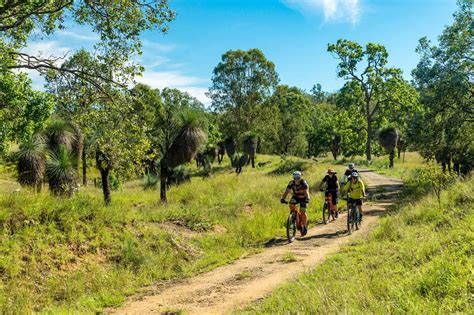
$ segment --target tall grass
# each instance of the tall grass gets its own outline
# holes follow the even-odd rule
[[[437,198],[432,195],[423,198],[419,203],[406,205],[394,215],[383,218],[379,227],[375,229],[365,241],[360,241],[344,248],[340,253],[330,256],[324,263],[293,281],[281,287],[261,303],[250,307],[240,313],[277,314],[300,313],[304,314],[327,313],[347,313],[351,314],[366,313],[453,313],[460,312],[472,315],[474,309],[472,297],[473,280],[472,273],[474,261],[474,180],[459,182],[442,194],[442,208],[438,207]]]
[[[142,287],[163,280],[186,277],[229,262],[243,255],[257,251],[270,239],[284,236],[284,223],[288,208],[279,203],[280,196],[291,177],[291,173],[276,176],[273,171],[282,166],[279,157],[258,156],[257,160],[266,165],[254,169],[246,167],[238,177],[230,168],[221,167],[210,178],[192,177],[190,182],[170,187],[168,205],[161,204],[158,191],[144,190],[142,180],[127,182],[114,194],[111,206],[104,207],[100,189],[92,187],[84,187],[70,199],[55,198],[44,192],[36,195],[25,191],[11,193],[10,187],[17,184],[8,181],[11,177],[5,176],[5,183],[0,183],[0,313],[12,312],[16,313],[36,311],[63,312],[93,312],[123,303],[125,296],[132,294]],[[309,167],[302,173],[313,189],[322,178],[328,165],[309,162]],[[318,194],[313,196],[308,213],[311,221],[319,220],[322,197]],[[224,165],[230,164],[226,158]]]

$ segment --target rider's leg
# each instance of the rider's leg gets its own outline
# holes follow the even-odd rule
[[[291,199],[293,200],[290,200],[289,207],[291,212],[297,212],[297,205],[295,201],[295,200]],[[297,228],[300,228],[301,224],[299,221],[299,219],[297,215],[296,217],[296,224]]]
[[[359,200],[357,204],[358,204],[359,216],[360,222],[362,219],[363,213],[362,204],[362,200]]]
[[[337,190],[336,192],[335,190],[334,195],[332,195],[332,199],[334,211],[335,211],[337,217],[338,209],[338,205]]]
[[[302,226],[307,226],[307,221],[306,208],[306,204],[305,206],[301,205],[300,207],[301,223]]]
[[[302,232],[302,236],[306,235],[307,231],[307,224],[306,207],[306,203],[300,203],[300,212],[301,220]]]

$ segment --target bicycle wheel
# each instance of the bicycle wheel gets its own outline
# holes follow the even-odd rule
[[[351,234],[352,232],[352,208],[348,208],[347,219],[347,226],[348,234]]]
[[[290,243],[295,240],[296,230],[296,219],[294,215],[292,214],[290,214],[287,220],[286,230],[287,234],[287,238]]]
[[[328,206],[328,204],[329,203],[325,202],[323,207],[323,211],[322,216],[323,214],[323,223],[325,224],[329,223],[330,217],[330,210]]]
[[[359,224],[360,226],[359,217],[359,211],[357,207],[355,207],[354,212],[354,216],[353,214],[355,225],[355,229],[358,230],[359,230]]]

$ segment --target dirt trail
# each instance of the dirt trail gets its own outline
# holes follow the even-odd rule
[[[176,311],[180,310],[190,314],[226,314],[251,302],[263,298],[279,285],[292,279],[300,273],[323,261],[327,255],[338,251],[343,245],[351,243],[355,239],[365,236],[376,223],[379,217],[394,200],[401,188],[402,184],[400,180],[389,178],[371,171],[361,171],[364,181],[368,184],[371,201],[364,206],[364,220],[361,230],[353,232],[350,236],[346,233],[346,214],[344,213],[334,222],[324,225],[320,224],[310,230],[306,236],[297,240],[291,244],[287,243],[286,239],[277,240],[262,252],[189,279],[178,281],[165,286],[155,288],[153,295],[129,300],[122,308],[110,311],[119,314],[157,314],[169,311]]]

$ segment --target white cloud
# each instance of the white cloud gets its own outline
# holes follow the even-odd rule
[[[175,88],[188,93],[196,98],[206,105],[210,104],[210,99],[205,94],[209,88],[198,86],[208,82],[208,80],[184,74],[178,71],[155,71],[148,69],[141,75],[143,76],[135,78],[138,82],[146,84],[154,88],[162,89],[166,87]]]
[[[361,12],[361,4],[359,0],[280,0],[286,5],[291,8],[298,10],[303,14],[307,14],[323,12],[326,21],[349,21],[353,24],[356,24],[359,20]]]
[[[174,44],[164,44],[155,42],[145,39],[143,39],[142,42],[143,47],[151,51],[170,52],[176,49],[176,45]]]
[[[50,40],[52,41],[33,42],[28,44],[22,51],[23,52],[31,55],[38,56],[46,58],[53,58],[62,57],[71,53],[73,49],[63,46],[56,40]],[[60,62],[62,61],[57,61]]]
[[[60,36],[83,41],[96,41],[100,40],[98,35],[91,32],[77,33],[79,32],[73,31],[64,30],[60,30],[56,33]]]

